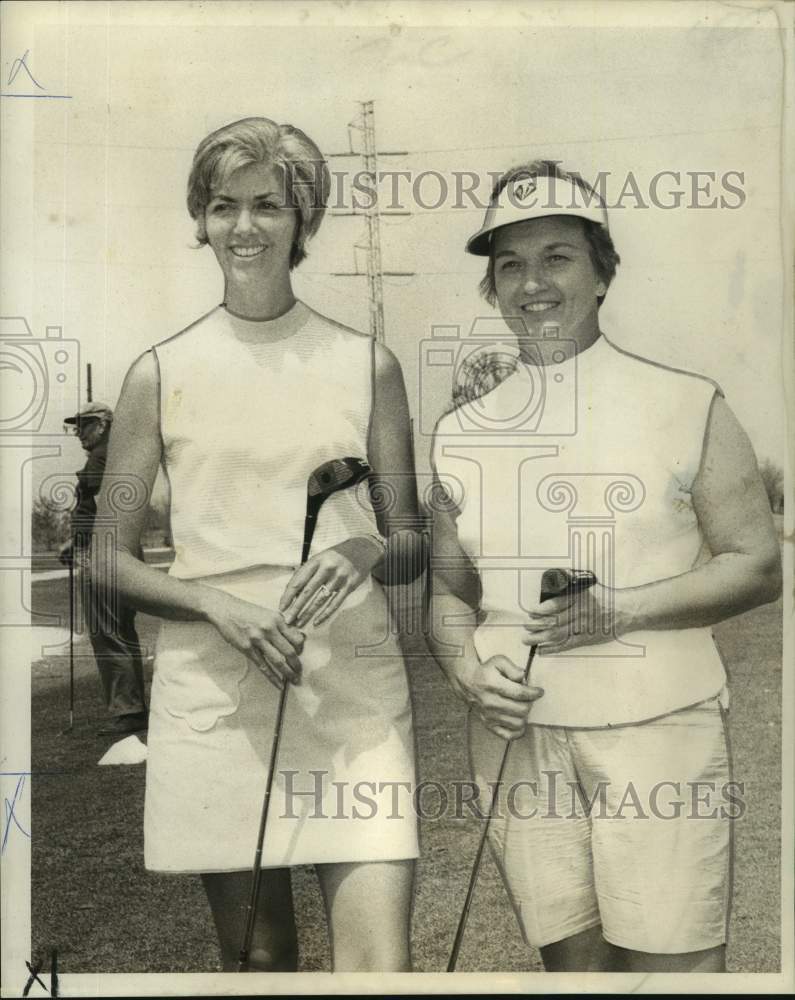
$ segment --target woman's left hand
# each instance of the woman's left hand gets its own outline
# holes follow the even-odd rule
[[[522,641],[526,645],[538,645],[540,654],[561,652],[581,646],[608,642],[633,629],[628,608],[628,591],[614,589],[598,584],[571,595],[565,595],[547,600],[528,610],[529,622],[524,626],[526,634]]]
[[[300,629],[304,628],[311,619],[315,627],[323,624],[336,612],[346,599],[370,574],[373,568],[383,555],[383,549],[374,538],[356,536],[321,552],[311,558],[294,573],[281,598],[279,608],[286,622]]]

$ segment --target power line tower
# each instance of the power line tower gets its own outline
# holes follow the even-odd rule
[[[364,168],[364,174],[370,178],[372,195],[361,211],[335,212],[334,215],[364,215],[366,223],[366,246],[355,243],[355,248],[367,249],[367,268],[365,273],[367,278],[371,335],[381,342],[385,340],[383,291],[383,276],[412,276],[414,272],[384,271],[382,265],[380,230],[380,210],[377,191],[378,177],[375,132],[374,101],[359,102],[362,109],[360,116],[349,124],[349,146],[351,128],[363,133],[363,151],[357,152],[352,149],[346,153],[330,154],[330,157],[362,157]],[[358,269],[351,272],[334,272],[334,276],[364,276]],[[381,155],[398,156],[409,155],[404,151],[387,151]],[[409,211],[389,211],[388,215],[411,215]]]
[[[370,309],[370,327],[372,335],[378,340],[383,342],[384,338],[383,287],[381,254],[379,206],[377,196],[369,203],[366,212],[368,242],[367,273]],[[364,136],[364,171],[374,179],[374,187],[377,182],[377,156],[375,144],[375,130],[373,101],[365,101],[362,106],[362,125]]]

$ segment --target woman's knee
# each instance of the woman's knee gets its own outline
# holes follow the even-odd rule
[[[556,942],[541,947],[540,952],[546,972],[603,971],[620,971],[620,967],[616,963],[616,950],[603,938],[601,926],[596,926]]]
[[[334,971],[410,971],[409,930],[414,866],[411,860],[317,866],[328,915]]]
[[[359,942],[347,939],[344,943],[336,942],[333,951],[333,972],[412,972],[408,942]]]

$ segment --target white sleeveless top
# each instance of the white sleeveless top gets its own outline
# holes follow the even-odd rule
[[[603,584],[616,588],[635,587],[688,572],[702,553],[702,536],[692,505],[691,488],[700,466],[706,423],[717,387],[708,379],[664,367],[621,351],[602,337],[578,355],[561,353],[559,364],[523,366],[487,395],[441,418],[433,443],[433,465],[458,506],[458,539],[480,573],[485,620],[476,630],[475,641],[481,661],[501,652],[523,667],[529,652],[517,623],[527,621],[523,610],[538,602],[542,571],[555,566],[592,570]],[[536,656],[530,678],[546,692],[532,707],[532,723],[596,728],[657,717],[720,693],[726,677],[709,628],[637,632],[568,653]]]
[[[153,347],[160,371],[161,430],[164,448],[164,466],[171,487],[171,528],[176,555],[169,574],[184,579],[231,572],[261,565],[295,567],[300,563],[309,476],[322,462],[352,456],[366,460],[374,378],[374,341],[323,317],[299,301],[284,315],[268,322],[239,319],[220,306],[177,335]],[[312,554],[353,536],[378,531],[366,483],[329,496],[320,512],[312,546]]]

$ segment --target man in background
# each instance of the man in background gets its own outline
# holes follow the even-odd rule
[[[123,735],[147,729],[147,715],[144,696],[143,667],[134,611],[120,602],[116,594],[109,595],[101,592],[91,577],[89,550],[96,509],[96,496],[100,489],[105,466],[113,411],[106,403],[90,402],[75,415],[67,418],[64,423],[73,427],[88,458],[82,469],[77,472],[76,503],[71,514],[71,539],[62,547],[59,557],[62,563],[69,565],[79,574],[84,615],[103,687],[106,705],[111,718],[99,731],[99,735]]]

